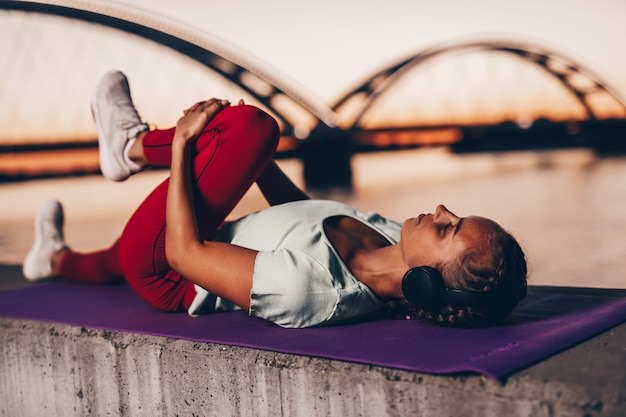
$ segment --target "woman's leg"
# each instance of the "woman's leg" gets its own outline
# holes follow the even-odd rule
[[[68,280],[85,284],[105,284],[123,281],[124,278],[119,260],[118,251],[118,240],[112,246],[107,249],[86,253],[75,252],[71,250],[60,252],[57,257],[53,256],[52,261],[52,267],[53,275],[57,275]]]
[[[64,220],[64,213],[62,205],[56,201],[48,201],[40,208],[35,221],[35,241],[24,261],[23,270],[24,275],[28,280],[37,281],[57,276],[73,281],[88,284],[100,284],[116,282],[123,279],[121,268],[117,252],[118,242],[114,243],[110,248],[90,253],[80,253],[72,251],[65,243],[63,230]]]
[[[259,176],[273,156],[278,142],[278,128],[275,119],[253,106],[234,106],[221,110],[196,141],[194,164],[195,192],[195,207],[200,238],[208,239]],[[119,258],[123,273],[131,286],[143,299],[156,308],[167,311],[187,310],[196,294],[194,285],[168,266],[165,255],[165,207],[169,180],[165,180],[142,203],[128,222],[119,242]],[[171,145],[174,129],[149,132],[142,138],[145,157],[151,165],[169,166],[171,159]]]

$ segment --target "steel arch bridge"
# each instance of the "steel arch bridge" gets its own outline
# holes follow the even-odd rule
[[[332,106],[333,110],[340,112],[342,107],[350,101],[360,97],[359,109],[353,119],[348,122],[348,129],[358,128],[360,122],[378,99],[401,79],[408,71],[419,67],[437,57],[455,52],[488,51],[500,52],[519,57],[526,61],[536,65],[548,74],[556,79],[570,92],[586,111],[588,119],[596,121],[596,114],[590,101],[589,96],[600,91],[605,92],[615,100],[626,112],[626,101],[617,91],[595,74],[578,63],[559,53],[542,48],[536,45],[493,41],[478,41],[438,46],[421,51],[387,67],[375,73],[355,88],[342,96]],[[575,77],[581,77],[587,82],[579,83],[574,82]]]
[[[437,46],[420,51],[373,74],[359,85],[342,96],[331,107],[275,70],[210,34],[164,20],[124,6],[107,4],[93,0],[89,2],[68,0],[42,2],[32,1],[0,0],[0,9],[48,14],[95,23],[114,28],[149,39],[185,55],[220,75],[249,94],[273,112],[283,123],[283,135],[305,137],[296,133],[299,127],[292,115],[276,106],[276,102],[285,97],[313,116],[317,125],[312,128],[326,132],[337,129],[339,114],[346,103],[360,100],[357,110],[341,130],[358,130],[360,122],[380,97],[408,73],[435,58],[455,52],[492,51],[510,54],[536,65],[563,85],[584,108],[590,121],[597,118],[588,96],[599,91],[604,91],[626,110],[626,101],[616,90],[594,73],[575,61],[563,55],[532,44],[494,41],[466,42]],[[587,81],[584,86],[572,81],[575,77],[581,77]]]
[[[283,125],[283,134],[289,136],[298,136],[300,126],[292,114],[274,104],[285,98],[312,116],[320,124],[333,129],[336,125],[336,114],[329,106],[277,71],[249,55],[245,54],[222,40],[209,34],[147,14],[125,6],[106,4],[93,0],[86,2],[68,0],[55,2],[47,2],[0,0],[0,9],[38,13],[52,15],[94,23],[121,30],[151,40],[187,56],[227,79],[253,97],[273,112]],[[304,127],[304,132],[309,131],[308,127]]]
[[[210,34],[156,17],[125,6],[105,4],[97,0],[85,1],[76,0],[30,1],[0,0],[0,9],[47,14],[94,23],[131,33],[158,43],[184,55],[203,65],[252,96],[271,111],[282,123],[282,135],[306,139],[299,142],[298,154],[304,163],[304,174],[307,185],[351,185],[350,159],[355,150],[354,139],[363,129],[360,122],[372,109],[377,100],[411,71],[435,58],[458,52],[487,51],[499,52],[518,57],[537,66],[547,74],[560,82],[581,105],[590,121],[598,119],[590,96],[599,91],[608,94],[622,107],[626,119],[626,102],[615,89],[590,70],[559,53],[526,43],[486,41],[480,42],[465,42],[437,46],[420,51],[378,71],[341,97],[331,107],[267,65]],[[289,110],[276,104],[286,100],[311,116],[313,126],[303,126]],[[352,105],[350,117],[339,125],[343,108],[348,102]],[[575,82],[575,78],[586,80],[583,84]]]

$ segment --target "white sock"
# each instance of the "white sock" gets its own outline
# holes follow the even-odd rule
[[[131,159],[129,154],[130,150],[135,143],[136,141],[136,136],[135,138],[129,139],[123,151],[123,158],[125,162],[131,170],[133,172],[137,172],[139,171],[143,168]]]

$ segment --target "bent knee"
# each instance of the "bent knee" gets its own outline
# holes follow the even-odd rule
[[[278,124],[272,116],[257,107],[249,105],[230,106],[224,110],[219,114],[225,116],[220,124],[220,130],[238,130],[241,135],[237,135],[238,139],[245,142],[245,146],[256,149],[257,153],[261,155],[268,153],[272,155],[277,149],[280,132]],[[226,122],[226,126],[221,124]]]

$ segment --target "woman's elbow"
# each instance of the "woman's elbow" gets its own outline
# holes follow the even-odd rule
[[[165,254],[166,260],[169,266],[174,270],[179,271],[180,265],[184,263],[184,257],[188,251],[184,248],[182,244],[166,237],[165,242]]]
[[[171,268],[175,269],[174,265],[178,262],[177,261],[178,256],[171,243],[166,239],[165,248],[165,254],[166,260],[168,264]]]

